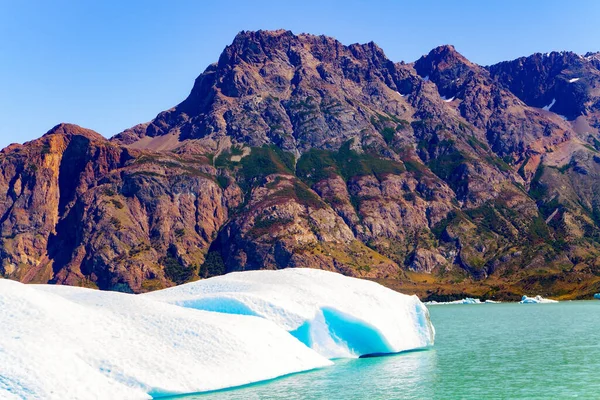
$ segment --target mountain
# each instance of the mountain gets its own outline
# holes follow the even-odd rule
[[[0,271],[5,277],[26,282],[50,282],[125,291],[143,292],[235,270],[313,267],[366,278],[436,301],[466,296],[517,299],[523,292],[576,298],[600,291],[600,199],[597,194],[600,170],[599,94],[600,56],[550,52],[484,67],[471,62],[450,46],[440,46],[413,63],[394,63],[373,43],[345,46],[333,38],[280,31],[242,32],[196,80],[189,96],[179,105],[108,140],[93,131],[62,123],[37,140],[7,147],[0,154]]]

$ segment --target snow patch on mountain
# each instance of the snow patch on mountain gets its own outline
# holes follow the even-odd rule
[[[550,111],[550,110],[554,105],[556,103],[556,99],[554,97],[552,101],[549,105],[548,105],[541,108],[546,111]]]

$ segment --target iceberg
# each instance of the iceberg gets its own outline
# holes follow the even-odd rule
[[[445,302],[438,302],[434,300],[424,303],[427,305],[441,305],[462,304],[483,304],[480,299],[470,298],[466,297],[468,298],[453,301]],[[485,303],[492,303],[492,301],[485,301]]]
[[[94,398],[117,399],[140,399],[220,389],[273,378],[287,374],[332,365],[330,361],[307,347],[270,321],[261,318],[205,312],[153,301],[148,297],[62,286],[26,285],[0,278],[0,398],[34,399],[71,399]]]
[[[600,301],[600,293],[596,293],[595,295],[594,293],[594,298],[597,299],[599,299]]]
[[[257,316],[271,321],[326,358],[340,358],[398,352],[431,346],[434,342],[435,331],[430,321],[428,309],[417,297],[401,294],[371,281],[347,277],[337,273],[313,269],[291,268],[275,271],[264,270],[231,273],[223,276],[198,281],[167,289],[142,295],[142,296],[187,308],[224,313]]]
[[[531,304],[552,303],[558,303],[558,301],[549,299],[546,299],[541,296],[538,295],[534,297],[529,297],[525,295],[523,295],[521,300],[520,303],[523,304]]]
[[[137,295],[55,285],[27,285],[0,278],[0,398],[74,399],[79,398],[140,399],[216,390],[266,380],[289,374],[332,365],[331,358],[395,352],[431,346],[435,335],[427,308],[414,296],[402,295],[373,282],[343,276],[335,273],[309,269],[289,269],[277,271],[252,271],[229,274],[147,294]]]

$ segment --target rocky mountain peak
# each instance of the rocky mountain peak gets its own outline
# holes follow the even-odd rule
[[[162,140],[173,144],[190,139],[203,141],[215,151],[225,136],[237,141],[253,145],[274,144],[297,154],[313,147],[331,146],[337,147],[352,137],[377,134],[370,121],[375,112],[368,103],[372,101],[390,103],[384,107],[398,115],[400,97],[398,93],[399,71],[375,43],[344,45],[330,37],[305,34],[295,35],[288,30],[270,31],[240,32],[220,56],[219,62],[210,66],[198,77],[188,98],[173,109],[161,113],[150,124],[129,130],[116,137],[114,141],[125,144],[132,144],[143,138],[148,142],[157,137],[168,136],[174,139]],[[310,118],[311,114],[320,115],[319,107],[329,107],[327,118]],[[361,97],[362,106],[350,99]]]
[[[450,45],[442,45],[431,50],[427,55],[423,56],[415,62],[415,68],[420,76],[428,76],[431,78],[442,76],[448,76],[452,75],[458,77],[466,71],[480,68],[477,65],[472,63],[456,50],[454,46]]]
[[[573,52],[565,51],[558,52],[554,51],[549,53],[536,53],[527,57],[521,57],[515,60],[502,62],[488,67],[491,76],[530,106],[541,108],[545,108],[569,120],[573,120],[580,116],[594,114],[600,107],[599,97],[596,89],[600,83],[600,63],[591,55],[581,56]]]
[[[92,130],[85,128],[79,126],[75,124],[65,123],[60,123],[48,131],[44,136],[56,135],[77,136],[83,136],[91,140],[100,141],[106,141],[106,139],[100,134]]]
[[[426,80],[430,80],[436,84],[441,95],[447,98],[459,96],[463,98],[466,85],[471,87],[480,85],[488,80],[488,73],[484,69],[468,60],[451,45],[444,45],[435,48],[415,62],[414,67],[417,73]]]

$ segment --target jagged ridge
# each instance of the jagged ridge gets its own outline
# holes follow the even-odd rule
[[[598,68],[596,57],[559,53],[482,67],[468,61],[451,46],[438,47],[412,64],[393,63],[375,43],[345,46],[333,38],[280,31],[241,32],[212,65],[198,77],[188,98],[148,123],[134,127],[107,141],[96,133],[71,125],[59,125],[39,140],[5,149],[0,156],[0,191],[2,274],[26,282],[54,282],[140,292],[232,270],[308,266],[376,279],[435,299],[469,290],[477,296],[517,296],[520,290],[540,287],[555,294],[568,289],[578,295],[598,290],[596,192],[598,132],[596,91]],[[540,108],[551,95],[560,97],[549,111]]]

